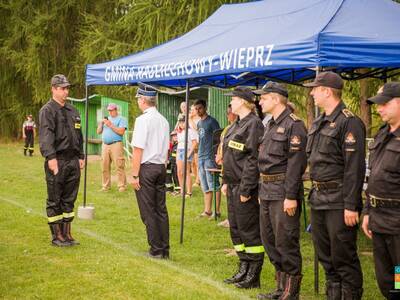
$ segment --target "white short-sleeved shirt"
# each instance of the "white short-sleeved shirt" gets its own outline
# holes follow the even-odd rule
[[[177,133],[177,137],[178,143],[177,149],[184,149],[185,147],[185,132],[183,129],[182,131]],[[190,152],[191,151],[192,143],[193,140],[196,140],[196,135],[194,130],[190,128],[189,127],[188,134],[188,152]]]
[[[167,159],[169,144],[169,125],[167,120],[159,113],[155,107],[151,107],[144,110],[143,114],[136,119],[131,144],[132,147],[143,149],[141,163],[147,163],[164,164]]]

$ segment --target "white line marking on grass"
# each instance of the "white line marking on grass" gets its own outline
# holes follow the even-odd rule
[[[171,269],[176,272],[181,273],[187,276],[191,276],[197,280],[212,286],[217,289],[221,292],[230,296],[236,296],[240,299],[252,299],[248,296],[242,294],[237,291],[229,289],[223,284],[210,278],[193,272],[189,270],[183,268],[170,260],[161,260],[149,258],[141,252],[136,251],[130,248],[124,246],[104,236],[98,234],[92,231],[82,228],[78,225],[73,226],[80,232],[102,243],[107,244],[112,246],[116,249],[124,251],[134,256],[146,258],[150,262],[158,264]],[[44,215],[24,205],[17,201],[0,197],[0,200],[23,209],[28,213],[44,218],[48,218]]]

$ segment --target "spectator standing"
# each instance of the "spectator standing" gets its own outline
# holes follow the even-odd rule
[[[107,109],[109,116],[104,118],[98,126],[97,131],[98,134],[102,134],[102,191],[108,191],[111,187],[111,163],[114,162],[116,166],[116,171],[118,179],[118,188],[119,192],[124,192],[126,188],[125,160],[123,144],[123,137],[127,127],[127,123],[126,119],[118,115],[118,109],[117,104],[111,103],[107,105]]]
[[[212,200],[214,188],[214,182],[212,173],[206,169],[216,168],[217,166],[215,162],[212,145],[214,131],[219,130],[220,128],[218,121],[214,118],[207,114],[206,108],[207,104],[204,100],[199,99],[194,103],[197,113],[201,120],[197,123],[199,138],[199,147],[198,154],[199,160],[198,165],[198,169],[200,180],[202,190],[204,194],[204,209],[200,216],[203,217],[212,217]],[[216,216],[220,218],[220,202],[221,198],[219,181],[215,185],[216,195]]]
[[[197,113],[195,106],[196,105],[192,105],[190,110],[189,119],[189,125],[192,130],[193,130],[195,138],[197,143],[195,148],[193,152],[193,158],[191,166],[192,166],[192,174],[194,175],[195,179],[193,186],[200,186],[200,182],[198,170],[198,148],[199,138],[197,125],[200,120],[200,118]]]
[[[181,115],[178,121],[178,126],[179,130],[177,134],[178,141],[177,152],[177,160],[176,158],[178,177],[181,190],[181,193],[183,193],[184,173],[185,144],[185,127],[186,125],[185,120],[185,116]],[[190,163],[192,162],[193,158],[194,149],[197,147],[197,143],[195,134],[193,130],[189,127],[188,132],[188,137],[187,160],[186,183],[186,195],[190,197],[192,196],[192,183],[190,169]]]

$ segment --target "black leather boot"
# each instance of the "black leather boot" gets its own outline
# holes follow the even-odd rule
[[[263,300],[264,299],[279,299],[280,297],[283,293],[285,288],[286,282],[286,273],[278,271],[275,273],[276,287],[277,285],[276,290],[275,290],[272,292],[264,294],[259,294],[257,295],[257,299]]]
[[[340,282],[328,281],[326,283],[326,292],[327,300],[341,300],[342,298],[341,284]]]
[[[62,225],[62,232],[64,237],[72,246],[81,244],[73,238],[71,234],[71,222],[63,222]]]
[[[52,245],[60,247],[66,247],[71,246],[71,243],[65,239],[62,233],[61,224],[57,224],[51,223],[53,224],[49,224],[50,229],[52,236]]]
[[[282,295],[279,299],[280,300],[297,300],[299,299],[300,289],[301,285],[302,275],[294,275],[286,274],[286,282],[285,289]]]
[[[248,261],[240,260],[238,270],[233,276],[229,278],[224,280],[224,283],[231,284],[233,284],[242,281],[245,277],[247,273],[248,269],[249,263]]]
[[[235,283],[235,286],[239,288],[243,288],[247,289],[252,288],[260,288],[260,274],[262,269],[263,261],[263,260],[259,261],[253,261],[249,262],[249,265],[248,270],[246,276],[242,281]]]
[[[346,287],[342,286],[341,295],[341,300],[360,300],[362,299],[363,289],[355,289],[350,287]]]

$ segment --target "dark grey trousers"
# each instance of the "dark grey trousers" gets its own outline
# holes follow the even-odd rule
[[[142,220],[146,227],[147,236],[150,247],[149,254],[156,255],[169,255],[169,222],[166,204],[166,193],[165,186],[166,172],[164,164],[142,164],[139,173],[139,182],[141,187],[139,191],[135,191]]]
[[[296,214],[292,217],[283,212],[283,200],[275,200],[271,201],[267,200],[260,200],[260,231],[263,244],[269,258],[277,271],[284,272],[293,275],[300,275],[302,268],[302,257],[301,257],[299,240],[300,232],[300,222],[301,208],[300,203],[297,208]]]
[[[344,222],[344,209],[326,210],[319,210],[311,209],[311,228],[314,246],[318,253],[319,262],[323,265],[325,271],[326,279],[333,282],[341,282],[343,287],[351,289],[361,289],[363,285],[363,277],[360,263],[357,251],[357,238],[358,226],[348,227]]]
[[[394,289],[394,270],[395,266],[400,266],[400,235],[394,235],[382,234],[373,232],[373,249],[375,268],[375,272],[378,284],[382,294],[388,299],[390,291]]]

